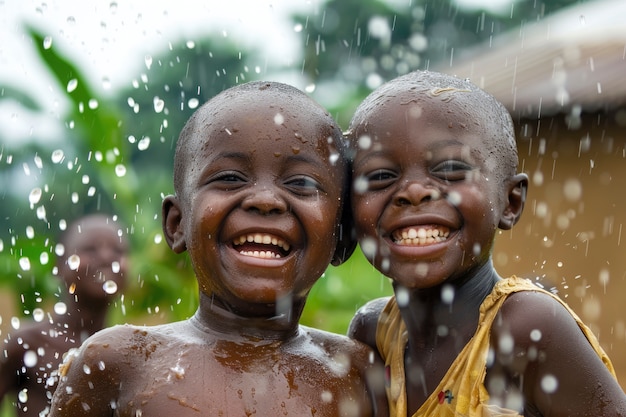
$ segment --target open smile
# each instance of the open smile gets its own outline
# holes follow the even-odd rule
[[[251,233],[249,234],[242,235],[232,241],[234,248],[242,255],[258,258],[267,259],[272,259],[281,258],[288,255],[291,247],[290,244],[281,238],[270,234],[263,233]]]
[[[421,226],[419,227],[409,227],[398,229],[392,233],[392,239],[395,244],[407,246],[423,246],[442,242],[446,240],[450,233],[449,228],[442,226]]]

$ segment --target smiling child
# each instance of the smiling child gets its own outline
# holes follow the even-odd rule
[[[611,363],[588,328],[562,301],[523,278],[501,278],[492,265],[492,252],[497,229],[510,230],[522,215],[528,183],[527,175],[517,172],[517,149],[510,115],[500,103],[471,83],[443,74],[416,71],[379,86],[359,107],[352,120],[349,134],[354,152],[353,212],[361,249],[375,267],[393,280],[394,298],[373,300],[357,313],[348,333],[378,350],[387,365],[390,416],[610,416],[626,414],[626,397],[615,379]]]
[[[197,110],[182,130],[177,146],[174,167],[174,193],[163,200],[163,229],[168,244],[177,253],[188,251],[199,285],[199,308],[189,320],[152,327],[116,326],[91,337],[64,367],[63,376],[54,397],[51,416],[279,416],[371,416],[377,405],[367,381],[375,368],[375,356],[369,347],[345,337],[302,326],[298,322],[310,289],[331,262],[339,265],[355,248],[349,233],[342,232],[342,207],[347,191],[348,167],[341,130],[326,111],[302,92],[284,84],[272,82],[254,82],[227,89]],[[381,406],[385,409],[384,390],[380,390]]]

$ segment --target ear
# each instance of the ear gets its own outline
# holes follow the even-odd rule
[[[163,201],[162,206],[162,226],[165,238],[171,249],[176,253],[183,253],[186,249],[186,245],[182,222],[183,219],[178,198],[172,195],[167,195]]]
[[[357,242],[352,213],[350,201],[347,197],[347,192],[343,195],[345,196],[342,208],[341,220],[337,227],[336,233],[337,245],[333,257],[331,261],[331,265],[338,266],[345,262],[352,254],[356,247]]]
[[[500,229],[507,230],[511,229],[518,221],[522,214],[526,199],[528,187],[528,175],[521,173],[510,178],[508,184],[508,204],[504,209],[498,226]]]

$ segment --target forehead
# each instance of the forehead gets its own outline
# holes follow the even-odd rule
[[[63,239],[63,243],[67,249],[80,249],[97,242],[101,242],[105,241],[126,248],[126,243],[125,239],[121,234],[120,226],[111,221],[104,218],[89,218],[71,225],[66,232]]]
[[[203,157],[226,148],[237,148],[243,152],[275,149],[282,146],[290,146],[294,153],[313,153],[325,161],[338,152],[340,145],[336,142],[342,139],[340,131],[330,116],[320,107],[306,97],[295,97],[285,94],[273,92],[254,91],[238,95],[230,95],[201,109],[196,121],[195,126],[188,138],[188,163],[199,162],[198,157]]]

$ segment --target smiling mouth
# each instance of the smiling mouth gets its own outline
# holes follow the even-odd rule
[[[242,255],[266,259],[272,259],[281,258],[288,255],[290,250],[290,244],[278,237],[268,234],[255,233],[243,235],[235,239],[233,243],[234,248]]]
[[[433,244],[445,241],[449,237],[450,231],[447,227],[440,226],[436,227],[410,227],[399,229],[393,232],[392,237],[393,242],[399,245],[413,246],[417,246]]]

